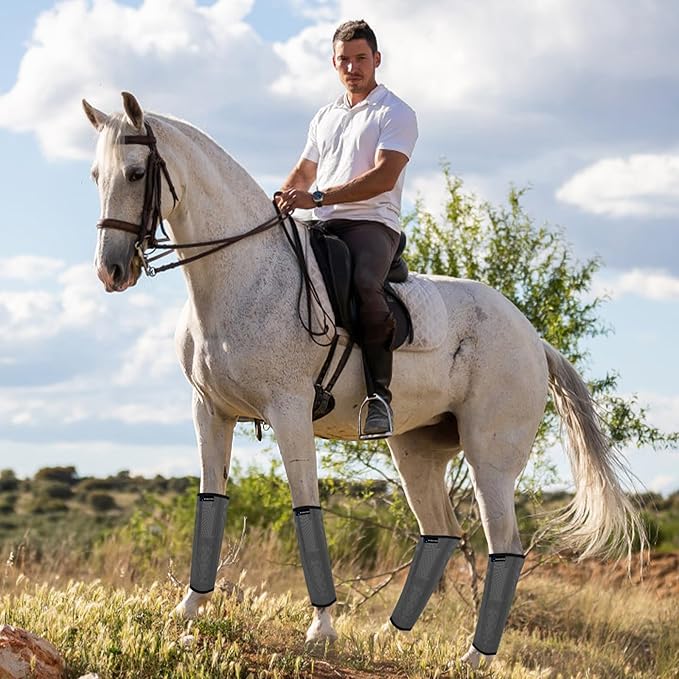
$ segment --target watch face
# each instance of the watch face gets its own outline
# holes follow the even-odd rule
[[[315,203],[320,206],[322,203],[324,197],[324,193],[320,191],[316,191],[312,193],[312,198]]]

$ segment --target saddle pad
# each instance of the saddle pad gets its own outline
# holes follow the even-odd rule
[[[435,284],[423,275],[411,273],[404,283],[392,284],[392,288],[407,307],[411,315],[414,332],[413,342],[404,344],[396,351],[428,351],[439,347],[443,342],[446,336],[448,321],[448,314],[442,298]]]

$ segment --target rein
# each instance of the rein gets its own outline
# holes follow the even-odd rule
[[[144,199],[140,221],[136,223],[110,218],[99,220],[96,228],[121,230],[137,236],[135,247],[146,275],[153,277],[158,273],[185,265],[219,251],[244,239],[280,225],[295,255],[300,271],[300,284],[297,303],[297,314],[302,325],[316,345],[330,347],[330,351],[315,382],[315,396],[313,406],[313,419],[323,415],[334,407],[334,398],[330,392],[342,372],[352,351],[354,342],[348,343],[330,380],[326,386],[322,384],[328,372],[337,347],[339,338],[333,318],[325,309],[309,273],[306,255],[294,220],[281,212],[274,198],[275,216],[244,233],[226,238],[185,243],[170,243],[164,228],[161,211],[161,173],[165,178],[173,198],[173,209],[179,200],[165,162],[158,151],[156,139],[148,122],[144,122],[147,135],[124,135],[119,144],[141,144],[149,147],[150,151],[146,165]],[[153,262],[170,254],[173,250],[202,247],[209,248],[195,255],[158,267],[153,266]],[[321,330],[315,331],[312,326],[312,299],[321,311]],[[301,311],[303,293],[306,288],[307,326]],[[333,326],[333,337],[327,342],[320,341]],[[261,441],[261,421],[255,420],[257,436]],[[159,226],[165,238],[159,241],[155,235]],[[286,229],[286,221],[289,217],[291,233]],[[151,249],[151,255],[147,254],[147,249]],[[154,255],[159,250],[164,251]]]
[[[161,173],[165,178],[173,198],[173,208],[179,200],[164,160],[158,151],[156,139],[148,122],[145,122],[146,135],[125,135],[119,143],[124,144],[138,144],[148,146],[150,150],[146,165],[144,198],[140,222],[135,223],[109,218],[99,220],[96,228],[103,229],[109,228],[128,232],[137,236],[135,247],[145,273],[151,278],[158,273],[188,264],[223,249],[248,237],[265,231],[279,224],[284,225],[285,217],[279,210],[275,216],[245,233],[225,238],[205,241],[184,243],[169,243],[169,238],[164,229],[161,213]],[[158,267],[153,267],[152,262],[171,254],[173,250],[205,247],[210,248],[195,255]],[[159,226],[165,238],[161,240],[156,239],[156,231]],[[151,249],[151,256],[147,253],[147,249]],[[159,250],[164,251],[159,254],[153,254]]]

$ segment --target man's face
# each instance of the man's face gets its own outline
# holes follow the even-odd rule
[[[376,86],[375,69],[380,65],[381,57],[379,52],[373,53],[366,39],[356,39],[349,41],[338,41],[334,43],[333,65],[337,71],[341,82],[349,93],[356,94],[367,94]]]

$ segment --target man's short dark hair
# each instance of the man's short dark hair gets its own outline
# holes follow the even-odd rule
[[[358,39],[365,39],[372,50],[373,54],[378,51],[376,35],[366,21],[362,20],[351,20],[340,25],[336,30],[333,37],[333,46],[338,41],[345,42]]]

